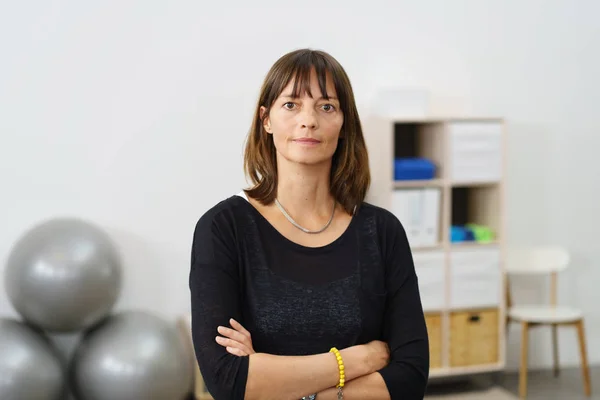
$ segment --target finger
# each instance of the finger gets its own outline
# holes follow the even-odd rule
[[[230,328],[219,326],[217,330],[220,334],[224,336],[232,339],[238,342],[243,343],[248,346],[249,344],[250,346],[249,340],[250,338],[235,330]]]
[[[231,317],[230,322],[231,326],[243,335],[247,337],[247,340],[242,341],[247,347],[250,351],[249,355],[254,353],[251,335],[249,331],[242,326],[238,321]]]
[[[246,353],[241,350],[237,348],[230,347],[226,347],[226,350],[230,353],[234,355],[242,357],[247,355]]]
[[[238,331],[249,338],[251,337],[251,336],[250,332],[245,329],[240,323],[235,320],[236,319],[231,318],[230,321],[231,326]]]
[[[236,342],[231,343],[227,344],[222,344],[222,346],[226,348],[231,353],[237,355],[248,355],[253,353],[251,352],[250,352],[243,346]],[[232,349],[236,349],[236,351],[232,353]]]
[[[243,344],[238,342],[231,339],[226,338],[217,336],[216,338],[216,342],[221,345],[221,346],[226,347],[236,348],[248,354],[252,353],[251,352],[246,345]]]

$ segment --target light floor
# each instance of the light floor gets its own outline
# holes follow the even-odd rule
[[[529,371],[528,378],[528,400],[600,400],[600,366],[590,368],[592,387],[592,397],[584,396],[582,377],[580,369],[574,368],[563,368],[558,377],[554,377],[553,370]],[[477,390],[499,386],[514,394],[518,399],[518,373],[500,373],[498,374],[482,375],[461,381],[440,381],[432,380],[429,386],[428,394],[459,393],[472,390]]]

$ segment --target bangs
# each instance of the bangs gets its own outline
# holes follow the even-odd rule
[[[292,80],[294,81],[291,96],[295,98],[301,97],[305,93],[312,98],[314,98],[311,88],[311,74],[315,71],[320,91],[323,97],[328,100],[334,93],[327,93],[327,78],[331,79],[338,97],[343,97],[343,93],[339,93],[339,83],[336,78],[336,70],[334,66],[330,64],[326,58],[315,52],[298,52],[295,57],[291,57],[286,64],[281,66],[283,73],[279,74],[282,79],[272,88],[276,88],[276,92],[272,94],[271,102],[275,101],[285,88]]]

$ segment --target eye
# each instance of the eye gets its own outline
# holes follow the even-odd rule
[[[292,110],[295,105],[293,102],[287,102],[283,104],[283,107],[289,110]]]
[[[324,111],[329,112],[335,111],[335,106],[331,104],[326,104],[322,106],[324,110]]]

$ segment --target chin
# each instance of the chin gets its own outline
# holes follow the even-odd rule
[[[291,151],[279,152],[278,156],[282,157],[286,160],[293,163],[305,165],[309,166],[324,165],[330,164],[332,160],[335,150],[331,151],[324,151],[321,148],[320,151]]]
[[[331,163],[332,157],[324,156],[318,157],[310,156],[312,157],[308,157],[304,156],[306,157],[291,157],[289,160],[298,164],[309,166],[326,165]]]

